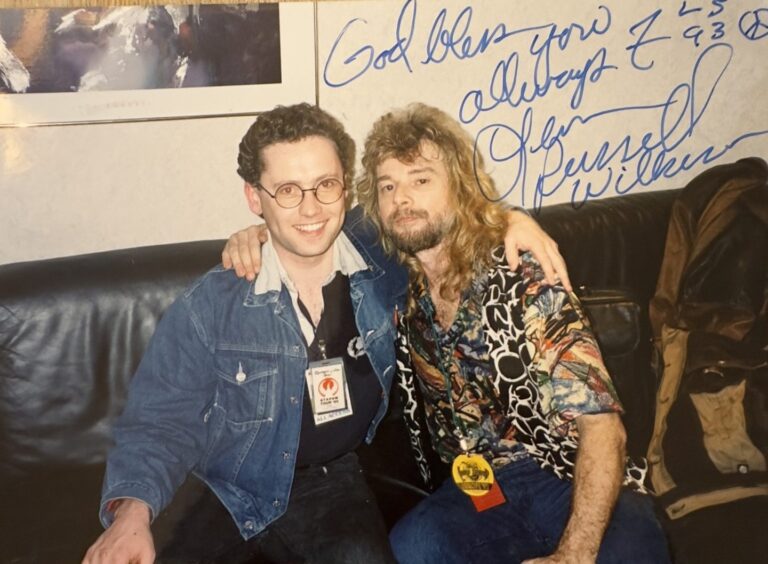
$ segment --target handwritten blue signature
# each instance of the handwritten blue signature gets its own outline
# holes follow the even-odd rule
[[[579,67],[554,70],[551,58],[552,46],[562,51],[566,49],[574,36],[579,41],[584,42],[593,35],[603,35],[608,32],[611,26],[611,12],[606,6],[599,6],[598,13],[589,26],[585,27],[575,22],[561,28],[554,23],[539,27],[547,32],[534,35],[529,47],[529,53],[534,57],[530,79],[518,80],[520,57],[518,52],[513,52],[505,59],[499,62],[494,69],[487,90],[473,89],[467,92],[459,107],[459,119],[464,123],[470,123],[482,113],[493,110],[501,104],[505,103],[514,108],[546,96],[552,88],[563,89],[575,82],[575,87],[570,102],[571,109],[575,109],[580,106],[587,82],[594,83],[598,82],[606,70],[616,70],[616,66],[607,64],[607,50],[602,46]],[[526,28],[518,31],[529,31],[534,28]]]
[[[486,155],[491,162],[502,165],[511,181],[501,192],[500,199],[506,199],[518,190],[519,202],[527,206],[526,182],[530,155],[541,154],[541,169],[536,176],[532,206],[538,212],[545,200],[564,188],[570,188],[571,204],[578,208],[589,199],[600,197],[610,190],[620,196],[639,186],[648,186],[660,178],[669,179],[696,166],[711,163],[748,138],[768,135],[768,129],[746,132],[720,146],[711,145],[695,152],[687,152],[680,147],[692,137],[733,57],[733,47],[726,43],[715,43],[703,51],[696,61],[689,81],[677,84],[664,101],[656,104],[616,107],[585,115],[577,114],[561,124],[556,116],[550,116],[538,133],[533,132],[534,109],[527,107],[518,128],[499,122],[485,126],[477,134],[475,140],[476,165],[478,152]],[[658,128],[638,135],[627,135],[617,141],[605,140],[594,150],[570,156],[567,150],[567,137],[574,128],[584,126],[605,116],[623,114],[628,122],[638,112],[655,112],[659,114]]]
[[[454,15],[443,7],[432,20],[421,58],[413,55],[418,9],[417,0],[404,0],[392,34],[383,47],[364,41],[362,47],[351,38],[365,32],[366,20],[357,17],[348,21],[336,38],[325,61],[323,79],[328,87],[339,88],[359,79],[371,70],[380,71],[399,64],[413,74],[416,65],[434,65],[449,60],[471,59],[485,54],[490,47],[526,33],[531,35],[526,49],[512,51],[497,63],[484,86],[472,88],[465,93],[458,108],[458,119],[467,125],[503,105],[522,110],[520,124],[495,123],[482,127],[475,137],[475,152],[485,154],[510,183],[500,191],[502,200],[514,194],[524,206],[530,203],[529,171],[534,154],[540,169],[536,171],[531,206],[538,211],[546,199],[563,190],[570,190],[570,199],[575,208],[612,190],[617,196],[664,178],[669,179],[696,166],[710,164],[748,138],[768,135],[768,129],[746,132],[720,145],[710,145],[700,150],[686,152],[683,143],[692,138],[733,58],[733,46],[722,41],[713,43],[699,54],[689,79],[676,85],[664,100],[653,104],[616,106],[589,114],[576,113],[566,120],[549,115],[540,131],[534,131],[535,101],[556,90],[570,89],[570,109],[578,110],[589,86],[598,83],[606,73],[617,70],[605,47],[595,46],[587,57],[563,67],[556,64],[554,54],[578,42],[583,45],[591,38],[609,33],[612,23],[611,10],[601,4],[589,23],[546,24],[515,28],[501,22],[486,28],[473,26],[474,9],[469,4]],[[606,140],[583,152],[569,153],[569,132],[599,123],[602,118],[619,115],[627,122],[656,123],[646,131]],[[654,31],[663,10],[659,7],[627,29],[634,40],[626,47],[631,67],[641,72],[650,70],[656,62],[644,53],[651,44],[672,39]],[[741,34],[752,41],[763,39],[768,33],[768,9],[745,13],[739,21]],[[521,68],[528,68],[528,57],[534,58],[529,77],[521,74]]]

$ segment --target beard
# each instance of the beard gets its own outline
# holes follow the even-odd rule
[[[397,249],[404,253],[413,255],[419,252],[436,247],[450,231],[454,223],[454,217],[442,214],[431,220],[428,212],[419,210],[410,210],[404,213],[398,209],[383,222],[383,232],[390,239]],[[403,218],[420,218],[426,220],[426,224],[422,228],[402,231],[397,231],[394,226],[397,220]]]

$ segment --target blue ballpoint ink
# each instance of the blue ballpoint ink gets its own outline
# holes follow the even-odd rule
[[[680,9],[678,11],[678,16],[684,17],[697,12],[700,12],[704,9],[700,7],[688,8],[687,6],[687,2],[688,1],[684,0],[681,5]]]
[[[361,18],[354,18],[346,23],[332,45],[324,65],[323,74],[323,80],[327,86],[335,88],[343,87],[364,75],[372,67],[377,70],[382,70],[390,64],[402,61],[409,72],[413,72],[408,56],[408,52],[415,30],[417,5],[416,0],[406,0],[399,14],[395,30],[395,44],[377,54],[373,46],[369,44],[364,45],[358,48],[350,55],[343,59],[341,69],[346,71],[357,63],[357,69],[349,75],[342,78],[331,78],[336,62],[337,50],[351,26],[360,24],[367,25],[368,21]],[[404,28],[404,24],[409,26]]]
[[[554,23],[546,26],[550,31],[539,46],[538,42],[540,35],[535,35],[529,49],[530,54],[535,55],[549,49],[552,44],[556,42],[556,46],[562,51],[566,49],[574,36],[578,41],[583,43],[593,35],[601,36],[606,34],[611,29],[612,18],[610,10],[604,5],[598,6],[599,13],[593,20],[589,27],[585,27],[575,22],[560,28]],[[604,17],[604,21],[600,20],[600,16]]]
[[[466,6],[461,11],[448,30],[446,24],[447,8],[441,9],[432,23],[426,45],[426,55],[421,61],[422,65],[442,63],[450,54],[458,60],[470,59],[485,53],[490,46],[498,44],[513,36],[551,28],[553,24],[548,24],[516,29],[508,29],[504,22],[498,23],[493,29],[485,28],[480,35],[479,39],[475,39],[470,33],[473,11],[472,6]]]
[[[580,106],[587,83],[598,83],[606,70],[615,70],[619,67],[607,63],[607,51],[605,47],[601,47],[591,56],[585,60],[580,68],[568,68],[554,72],[549,59],[549,50],[540,53],[532,71],[533,78],[517,82],[520,63],[519,52],[514,52],[506,59],[499,62],[493,70],[487,90],[473,89],[468,91],[460,103],[458,115],[460,122],[467,124],[472,122],[482,113],[492,111],[502,104],[515,108],[525,104],[529,104],[539,98],[544,98],[552,89],[561,90],[573,85],[574,89],[570,101],[570,108],[575,109]]]
[[[711,0],[712,5],[715,6],[715,9],[710,11],[707,15],[708,18],[711,18],[715,16],[720,14],[725,8],[725,4],[728,0]]]
[[[739,30],[745,38],[751,41],[756,41],[764,38],[768,36],[768,8],[760,8],[760,9],[744,12],[739,19]]]
[[[648,70],[653,67],[655,61],[651,60],[647,65],[640,64],[637,60],[638,50],[642,47],[656,42],[671,39],[670,35],[662,36],[657,36],[646,39],[646,36],[656,21],[658,17],[662,12],[661,7],[646,17],[631,26],[629,29],[630,34],[634,36],[637,28],[644,24],[644,28],[635,42],[627,46],[626,50],[631,52],[630,61],[633,67],[639,70]]]
[[[512,179],[500,197],[507,198],[514,193],[523,205],[527,205],[526,180],[530,165],[529,156],[538,154],[542,163],[535,180],[532,206],[535,211],[539,209],[547,199],[568,185],[572,204],[576,207],[611,190],[617,194],[625,194],[640,186],[648,186],[661,178],[671,178],[698,165],[710,164],[744,140],[768,134],[767,128],[743,133],[720,147],[711,145],[701,150],[676,154],[683,142],[691,139],[698,124],[707,111],[716,90],[733,59],[733,46],[718,42],[706,48],[696,60],[689,81],[676,84],[663,103],[616,107],[585,115],[574,115],[567,122],[559,123],[556,116],[549,116],[538,134],[533,133],[534,109],[527,106],[518,128],[502,123],[494,123],[481,128],[475,137],[475,151],[485,153],[493,163],[503,164]],[[573,127],[586,125],[607,115],[629,115],[648,111],[659,112],[658,130],[624,136],[620,140],[599,142],[595,149],[571,156],[567,151],[567,137]]]

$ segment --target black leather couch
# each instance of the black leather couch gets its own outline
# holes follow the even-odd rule
[[[218,262],[223,241],[204,241],[130,249],[0,266],[0,562],[17,564],[77,562],[101,531],[97,516],[104,460],[110,445],[110,428],[124,404],[127,385],[163,311],[190,281]],[[591,288],[624,288],[637,300],[639,317],[630,321],[638,331],[630,339],[607,343],[612,361],[621,363],[617,386],[627,409],[626,420],[632,452],[644,452],[651,431],[655,382],[649,359],[647,305],[654,292],[662,257],[671,204],[677,191],[658,191],[590,202],[577,210],[566,204],[544,208],[538,219],[558,242],[575,285]],[[764,502],[758,501],[699,513],[674,523],[665,522],[677,562],[733,562],[739,544],[754,546],[768,515]],[[393,412],[371,447],[360,448],[360,454],[390,524],[422,495],[398,416]],[[193,487],[184,489],[177,497],[195,496]],[[629,357],[621,357],[626,346],[632,349]],[[597,332],[611,333],[610,326]]]

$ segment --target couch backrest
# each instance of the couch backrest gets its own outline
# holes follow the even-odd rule
[[[103,461],[109,445],[111,426],[124,404],[125,390],[162,313],[189,283],[220,260],[223,241],[201,241],[130,249],[0,266],[0,476],[24,474],[39,465],[93,464]]]
[[[543,208],[537,219],[556,241],[568,265],[571,280],[575,286],[585,285],[592,288],[623,287],[633,291],[641,304],[646,306],[654,294],[663,254],[672,203],[680,191],[676,190],[655,191],[590,201],[577,210],[567,204]]]
[[[203,241],[130,249],[0,266],[0,476],[22,475],[42,465],[97,464],[103,461],[110,442],[110,428],[123,407],[127,385],[163,311],[190,281],[217,263],[224,241]],[[596,287],[625,287],[634,290],[644,305],[652,297],[662,255],[669,212],[675,191],[632,195],[591,202],[576,211],[569,204],[544,208],[538,219],[557,241],[569,265],[573,283]]]

